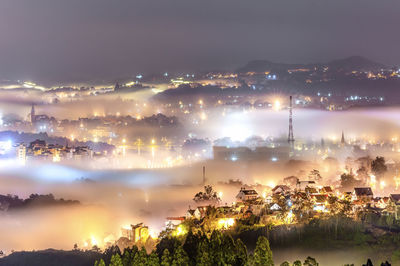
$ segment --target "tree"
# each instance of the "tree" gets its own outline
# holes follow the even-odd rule
[[[121,257],[121,252],[118,246],[112,246],[108,248],[107,248],[103,254],[103,256],[102,256],[106,264],[110,263],[111,259],[114,254],[119,254]]]
[[[272,252],[270,248],[269,242],[267,238],[263,236],[260,236],[257,241],[256,246],[254,253],[254,265],[272,266],[274,265],[272,257]]]
[[[290,187],[295,187],[299,181],[299,180],[300,179],[295,176],[289,176],[283,179],[284,184]]]
[[[213,191],[213,189],[211,185],[207,185],[205,186],[204,187],[204,192],[198,192],[193,199],[195,202],[210,201],[216,203],[218,203],[222,200],[218,197],[217,192]]]
[[[317,266],[319,265],[315,259],[316,258],[313,258],[309,256],[308,256],[304,262],[304,264],[302,265],[307,266]]]
[[[358,179],[360,179],[361,180],[363,184],[367,184],[368,183],[368,179],[369,177],[367,168],[365,166],[361,166],[357,171],[357,175]]]
[[[78,250],[78,246],[76,242],[73,247],[73,250]]]
[[[319,170],[314,169],[310,172],[309,176],[311,180],[319,181],[322,180],[322,176],[320,174]]]
[[[208,239],[203,239],[203,241],[201,241],[198,247],[196,261],[196,265],[213,265],[213,260],[212,255],[210,251],[209,243]]]
[[[146,265],[149,266],[159,266],[160,264],[158,256],[156,252],[154,250],[148,257]]]
[[[175,250],[172,261],[171,266],[188,266],[189,264],[189,258],[187,254],[184,250],[182,246],[178,246]]]
[[[353,158],[349,157],[348,156],[345,160],[345,168],[348,172],[352,173],[354,165],[354,163],[355,163]]]
[[[374,174],[378,179],[383,177],[387,170],[387,166],[385,165],[385,161],[384,157],[379,157],[379,156],[374,160],[372,161],[371,165],[371,169]]]
[[[94,264],[94,266],[105,266],[105,263],[103,259],[99,259],[101,260],[99,261],[96,260]]]
[[[248,254],[247,253],[247,248],[243,242],[238,238],[236,241],[236,265],[247,265]]]
[[[136,252],[132,252],[128,249],[125,249],[122,257],[122,262],[124,266],[129,266],[131,265],[131,261],[133,261],[134,256]]]
[[[221,247],[224,247],[218,252],[223,254],[220,255],[222,255],[224,264],[228,265],[232,265],[236,262],[236,258],[238,254],[236,253],[236,249],[235,242],[229,234],[223,234],[222,236],[221,243]]]
[[[183,243],[183,248],[188,255],[190,260],[192,264],[195,264],[196,256],[196,254],[200,240],[198,236],[194,234],[193,234],[192,230],[189,230],[184,245]]]
[[[159,257],[161,257],[162,256],[165,249],[168,249],[169,253],[172,254],[174,253],[174,250],[176,246],[181,245],[181,243],[177,238],[173,237],[165,237],[161,239],[161,241],[157,244],[156,249],[156,251]]]
[[[144,247],[142,247],[135,255],[133,259],[133,265],[145,265],[147,261],[147,253]]]
[[[363,264],[363,266],[373,266],[371,259],[368,259],[366,264]]]
[[[221,232],[215,229],[212,233],[208,243],[208,250],[210,258],[214,264],[221,262],[224,262],[224,256],[225,258],[224,251],[230,252],[223,246],[223,236]],[[222,251],[221,247],[224,247]]]
[[[355,178],[353,174],[349,174],[343,173],[340,178],[341,180],[341,186],[343,190],[351,190],[356,186],[358,185],[359,181],[356,179]]]
[[[164,249],[161,259],[161,261],[160,265],[163,266],[170,266],[172,261],[169,250],[167,248],[165,249]]]
[[[295,262],[294,260],[293,266],[302,266],[302,264],[300,260],[296,260]]]
[[[92,251],[96,252],[100,252],[101,250],[97,245],[93,245],[91,249]]]
[[[281,262],[280,266],[290,266],[289,262],[286,261],[282,263]]]
[[[118,254],[114,254],[111,258],[111,260],[109,266],[123,266],[123,265],[120,255],[117,253]]]

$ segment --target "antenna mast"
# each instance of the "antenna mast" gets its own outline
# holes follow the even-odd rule
[[[288,139],[288,143],[292,146],[294,145],[294,141],[293,126],[292,119],[293,121],[292,106],[292,96],[290,96],[289,114],[289,128]]]

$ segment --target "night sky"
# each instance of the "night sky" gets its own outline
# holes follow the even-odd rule
[[[400,1],[396,0],[328,0],[274,0],[83,0],[0,0],[0,78],[31,79],[42,81],[82,81],[106,79],[135,75],[139,73],[225,69],[233,69],[255,59],[266,59],[279,62],[320,62],[352,55],[360,55],[388,65],[398,64],[400,60],[400,36],[399,32],[400,18]]]

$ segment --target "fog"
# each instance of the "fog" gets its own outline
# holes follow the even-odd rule
[[[135,91],[120,93],[105,93],[97,96],[89,95],[85,92],[74,91],[65,96],[61,93],[43,92],[34,89],[30,90],[0,90],[0,114],[8,114],[10,113],[17,114],[24,119],[30,111],[32,104],[35,104],[37,112],[56,117],[58,119],[76,119],[80,117],[93,117],[95,114],[101,116],[108,114],[114,115],[118,112],[122,115],[135,115],[139,113],[142,115],[148,115],[158,110],[152,110],[142,104],[156,93],[151,89],[146,89]],[[58,103],[54,103],[54,99],[58,99]],[[161,85],[156,92],[163,88]],[[140,102],[140,106],[135,105]],[[163,111],[160,108],[159,112]],[[69,96],[71,94],[76,96]]]
[[[58,164],[42,164],[26,167],[2,166],[0,174],[0,194],[14,194],[26,198],[32,193],[44,194],[53,193],[56,198],[73,199],[81,201],[81,205],[70,207],[31,209],[24,211],[9,211],[0,214],[0,234],[2,238],[0,251],[41,249],[52,247],[57,248],[70,249],[76,242],[81,248],[86,240],[94,236],[100,246],[104,245],[103,240],[111,234],[115,237],[119,237],[121,226],[142,222],[150,226],[153,231],[158,232],[164,227],[167,216],[180,216],[184,215],[189,206],[195,207],[196,203],[192,199],[195,194],[202,189],[202,165],[206,165],[206,173],[208,183],[214,184],[215,190],[223,193],[222,199],[223,203],[232,204],[240,187],[226,185],[219,183],[231,179],[240,179],[249,184],[256,182],[271,186],[290,172],[282,170],[284,165],[268,165],[263,164],[253,165],[240,164],[232,165],[228,168],[224,163],[219,164],[210,161],[197,164],[188,165],[175,169],[153,170],[119,170],[99,171],[75,168]],[[258,189],[268,189],[264,186]]]
[[[104,239],[119,238],[121,226],[143,222],[156,232],[160,232],[165,224],[165,218],[169,216],[183,216],[189,206],[196,206],[192,199],[196,192],[202,189],[202,166],[206,165],[207,181],[214,185],[215,190],[223,193],[222,202],[229,204],[234,201],[239,188],[219,183],[231,179],[239,179],[246,184],[260,184],[256,188],[259,193],[268,190],[287,176],[296,175],[302,170],[306,173],[313,169],[319,169],[326,183],[337,184],[338,176],[343,169],[343,159],[352,153],[344,153],[340,161],[340,167],[336,169],[326,169],[320,160],[303,162],[298,166],[288,167],[286,161],[278,162],[216,162],[211,160],[200,162],[187,162],[180,166],[168,169],[128,169],[116,170],[110,165],[103,165],[101,170],[94,170],[87,165],[33,164],[23,167],[7,163],[0,163],[0,194],[14,194],[24,198],[32,193],[45,194],[52,193],[57,198],[78,200],[82,203],[77,207],[38,208],[21,211],[12,211],[0,213],[0,251],[41,249],[50,248],[71,249],[76,242],[80,248],[94,238],[99,246],[104,246]],[[318,144],[322,138],[332,141],[340,140],[341,131],[345,132],[346,139],[372,138],[378,140],[389,139],[397,135],[400,123],[398,119],[400,108],[396,107],[355,109],[338,112],[294,108],[294,132],[296,140],[311,140]],[[193,124],[192,120],[200,118],[197,112],[185,117],[177,114],[182,126],[179,130],[187,133],[192,131],[197,137],[215,139],[229,137],[236,141],[242,141],[253,135],[279,137],[287,137],[288,111],[256,110],[245,111],[211,108],[205,110],[207,118],[198,124]],[[32,100],[38,100],[37,113],[43,113],[60,118],[76,119],[83,116],[121,112],[121,115],[135,114],[139,109],[142,114],[152,114],[153,109],[146,109],[142,102],[140,108],[135,105],[136,95],[123,98],[118,94],[86,97],[53,104],[49,101],[44,104],[40,95],[19,93],[0,100],[0,114],[15,113],[24,118],[28,114]],[[393,176],[391,172],[387,177],[387,189],[374,191],[378,195],[386,195],[394,190]],[[398,155],[378,154],[399,160]],[[132,156],[124,160],[138,162],[138,158]],[[295,257],[304,259],[303,253]],[[278,260],[283,257],[278,253]]]
[[[53,97],[44,95],[36,91],[21,92],[0,92],[0,114],[16,114],[22,118],[26,118],[33,102],[37,102],[36,113],[49,115],[61,119],[77,119],[81,117],[88,117],[110,115],[135,115],[147,116],[157,113],[161,113],[178,116],[186,131],[194,133],[200,137],[214,139],[225,137],[230,137],[235,140],[242,140],[253,135],[274,137],[287,135],[288,121],[288,112],[286,108],[279,111],[271,110],[252,110],[240,111],[236,109],[209,108],[204,111],[206,117],[205,121],[201,121],[200,114],[204,112],[193,112],[188,116],[178,112],[173,112],[160,105],[156,105],[148,102],[149,97],[155,93],[150,88],[139,92],[105,94],[98,96],[83,96],[69,99],[63,99],[57,104],[52,103]],[[342,130],[348,139],[362,138],[385,139],[390,139],[398,133],[400,123],[397,117],[400,113],[400,107],[357,108],[344,111],[331,112],[322,110],[315,110],[295,107],[293,121],[295,138],[320,141],[321,138],[330,139],[340,138]],[[200,120],[201,123],[194,125],[193,120]]]
[[[193,209],[197,205],[192,199],[195,194],[202,189],[202,165],[206,166],[207,183],[212,184],[215,190],[222,193],[222,204],[232,204],[240,186],[225,183],[230,179],[239,179],[245,184],[254,185],[259,193],[268,192],[285,177],[298,174],[302,169],[306,174],[313,169],[320,169],[324,183],[336,184],[340,169],[325,169],[322,164],[314,162],[303,162],[290,168],[287,162],[228,162],[203,161],[169,169],[135,170],[93,170],[68,166],[60,164],[34,164],[24,167],[9,164],[0,166],[0,194],[14,194],[26,199],[31,193],[45,194],[52,193],[57,198],[79,200],[82,204],[75,206],[44,208],[33,208],[17,211],[8,211],[0,213],[0,251],[41,249],[50,248],[71,249],[76,242],[82,249],[87,241],[90,246],[94,238],[97,245],[104,248],[105,240],[119,238],[122,226],[143,222],[155,233],[160,232],[165,225],[165,218],[171,216],[183,216],[190,205]],[[384,194],[394,191],[394,182],[388,175],[387,184],[390,188]],[[373,192],[379,195],[379,187]]]
[[[400,108],[396,107],[387,107],[385,108],[353,109],[344,111],[332,112],[322,110],[302,109],[294,109],[293,120],[294,135],[296,139],[320,141],[322,138],[334,140],[339,140],[343,130],[347,139],[363,139],[387,140],[397,135],[400,128],[400,123],[397,117],[400,113]],[[212,136],[215,138],[230,137],[236,140],[243,140],[254,135],[266,137],[271,136],[276,137],[287,136],[288,128],[288,110],[283,110],[279,111],[269,110],[236,111],[231,113],[221,110],[214,110],[208,113],[208,118],[197,130],[198,134],[203,137],[208,137]]]
[[[94,236],[100,246],[104,245],[103,239],[111,234],[119,238],[121,226],[143,222],[158,233],[164,225],[166,216],[182,216],[189,205],[194,205],[192,199],[195,193],[201,189],[199,185],[201,178],[201,168],[195,169],[188,167],[179,170],[149,171],[93,171],[68,167],[60,165],[36,165],[24,168],[17,167],[2,167],[0,177],[0,194],[15,194],[25,198],[32,193],[46,194],[53,193],[56,198],[76,199],[81,201],[81,206],[52,208],[53,209],[32,209],[28,211],[11,211],[0,214],[0,234],[2,238],[0,251],[41,249],[50,247],[68,249],[75,243],[82,247],[84,241]],[[233,190],[228,197],[233,199]]]

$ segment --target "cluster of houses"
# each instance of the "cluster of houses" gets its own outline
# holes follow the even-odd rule
[[[75,160],[88,159],[93,157],[94,153],[89,147],[85,146],[70,147],[68,146],[53,144],[48,144],[43,140],[35,140],[27,146],[21,144],[17,147],[16,151],[18,160],[24,163],[28,160],[46,160],[56,162],[66,159],[68,160],[73,159]]]
[[[252,188],[241,187],[236,197],[236,201],[230,205],[220,205],[207,202],[193,209],[189,207],[185,215],[180,217],[168,217],[167,222],[169,225],[176,226],[188,219],[192,219],[200,221],[207,217],[213,217],[223,225],[226,219],[230,219],[228,225],[233,225],[232,220],[245,219],[253,216],[259,218],[260,223],[270,223],[277,224],[298,222],[296,215],[307,213],[307,217],[311,218],[338,212],[338,205],[334,205],[334,201],[342,204],[346,201],[348,208],[347,215],[355,217],[359,211],[368,209],[383,215],[394,214],[396,219],[400,219],[398,215],[400,208],[400,194],[392,194],[386,197],[374,197],[371,187],[356,187],[352,192],[340,192],[334,189],[330,186],[318,186],[315,181],[297,181],[294,186],[286,185],[277,185],[270,191],[261,194]]]
[[[357,217],[357,213],[364,210],[368,210],[385,215],[393,215],[396,220],[400,218],[398,213],[400,209],[400,194],[391,194],[386,197],[374,197],[371,187],[356,187],[350,192],[340,192],[329,186],[318,186],[315,181],[298,181],[293,185],[277,185],[266,193],[261,194],[252,188],[241,187],[236,197],[236,201],[229,205],[220,205],[218,201],[210,202],[205,202],[194,208],[189,207],[184,216],[172,217],[167,217],[166,228],[171,229],[174,235],[182,235],[187,233],[183,223],[188,220],[198,225],[206,225],[213,229],[226,230],[235,225],[238,220],[250,220],[252,217],[254,222],[261,224],[275,224],[273,225],[298,223],[306,221],[298,218],[302,216],[306,219],[338,213],[340,203],[347,206],[345,214],[351,217]],[[122,237],[116,242],[118,246],[125,247],[136,245],[148,245],[147,240],[153,240],[150,245],[154,244],[157,237],[150,234],[149,226],[140,223],[122,229]],[[337,201],[339,205],[335,205]]]

